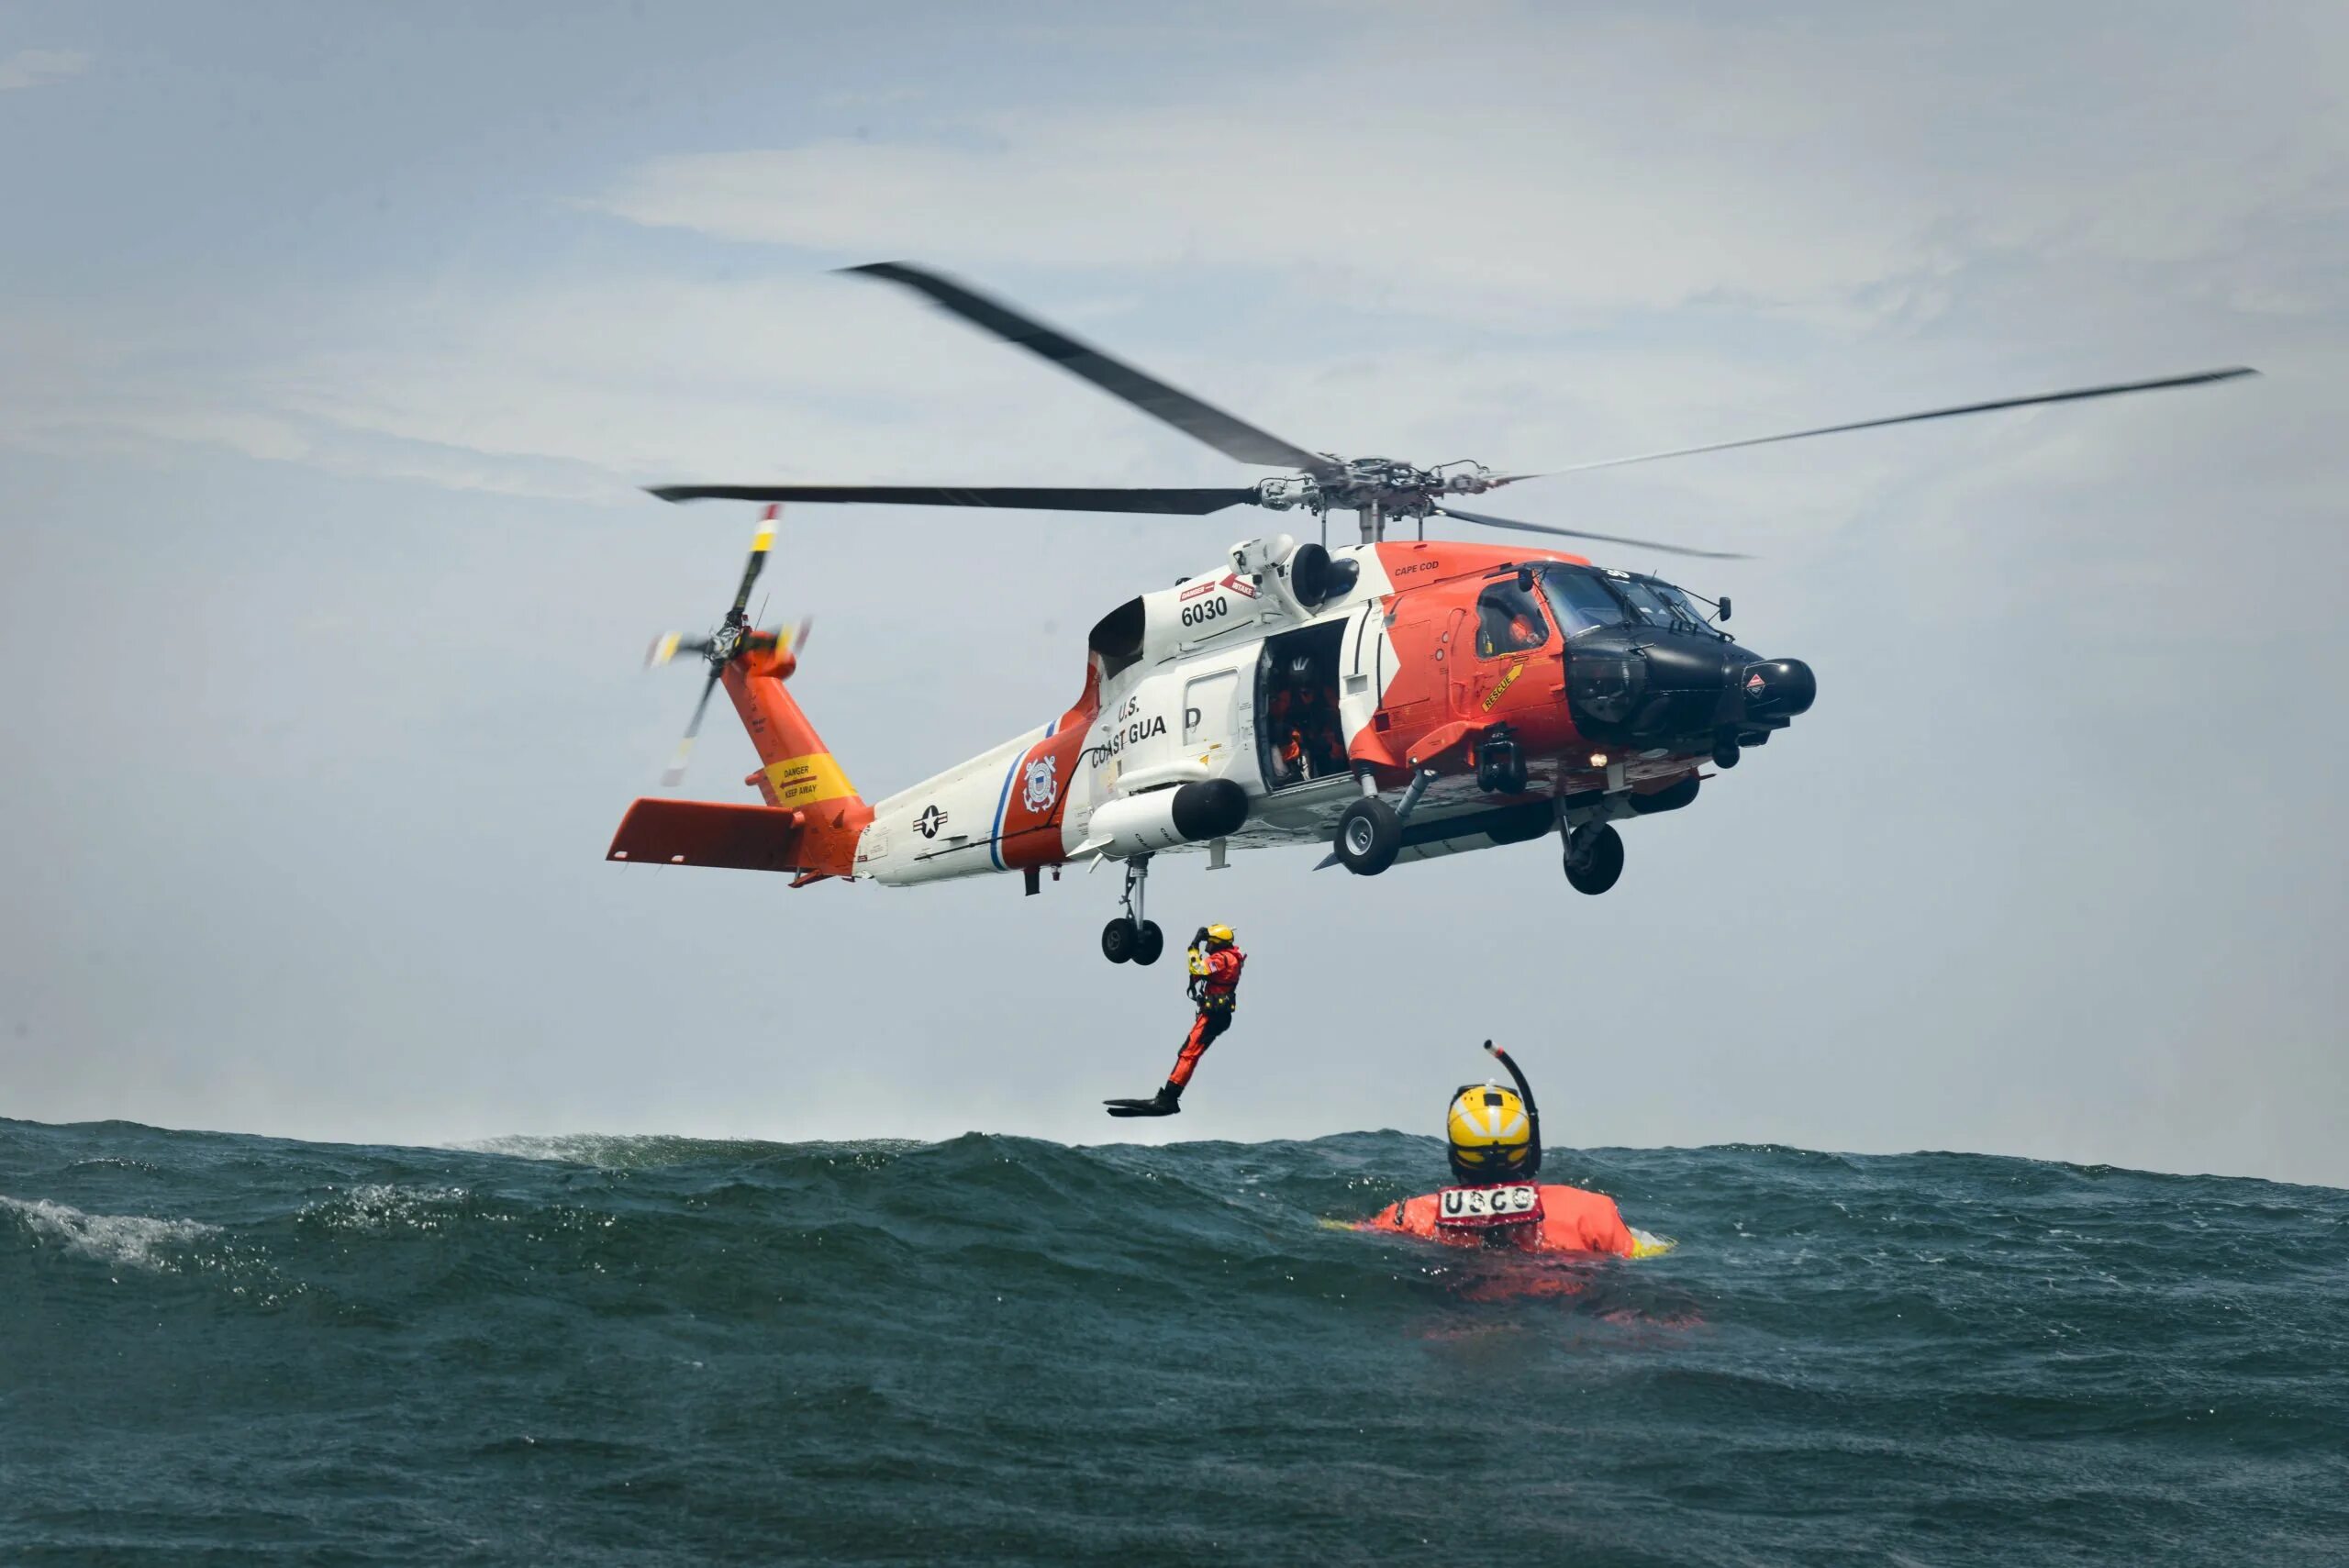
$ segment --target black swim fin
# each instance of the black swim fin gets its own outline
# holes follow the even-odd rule
[[[1156,1096],[1146,1098],[1126,1098],[1109,1099],[1103,1102],[1108,1108],[1108,1114],[1113,1117],[1157,1117],[1179,1114],[1179,1092],[1171,1095],[1163,1089]]]

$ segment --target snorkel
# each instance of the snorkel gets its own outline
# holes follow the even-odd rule
[[[1488,1039],[1484,1043],[1484,1049],[1497,1060],[1508,1072],[1525,1107],[1528,1120],[1531,1147],[1529,1158],[1520,1179],[1529,1180],[1538,1173],[1542,1154],[1539,1113],[1534,1096],[1525,1075],[1508,1053]]]

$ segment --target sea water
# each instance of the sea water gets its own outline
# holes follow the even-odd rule
[[[1455,1250],[1335,1227],[1443,1180],[1440,1144],[1390,1132],[1286,1143],[1081,1148],[976,1134],[941,1144],[774,1144],[622,1137],[519,1140],[472,1150],[362,1147],[97,1125],[0,1124],[0,1562],[651,1564],[942,1562],[1965,1564],[2349,1562],[2349,1193],[1950,1153],[1862,1158],[1770,1147],[1553,1151],[1543,1176],[1611,1193],[1631,1224],[1680,1240],[1669,1256],[1632,1263]]]

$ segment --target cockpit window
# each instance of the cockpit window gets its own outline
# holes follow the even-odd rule
[[[1704,615],[1683,590],[1663,582],[1652,582],[1647,584],[1691,629],[1706,629],[1709,624]]]
[[[1588,571],[1570,568],[1553,568],[1541,574],[1544,592],[1564,632],[1569,639],[1595,628],[1623,624],[1625,610],[1603,583]]]
[[[1547,642],[1549,632],[1533,592],[1511,578],[1486,589],[1478,600],[1477,656],[1496,657],[1539,648]]]
[[[1626,598],[1640,619],[1651,625],[1685,631],[1720,633],[1712,628],[1682,590],[1673,585],[1654,579],[1616,578],[1611,584]]]
[[[1682,623],[1673,608],[1652,584],[1639,580],[1624,578],[1616,580],[1613,585],[1631,607],[1635,617],[1647,624],[1662,628],[1679,628]]]

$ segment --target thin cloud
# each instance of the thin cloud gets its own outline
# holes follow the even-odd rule
[[[94,57],[79,50],[24,50],[0,61],[0,92],[36,87],[76,76],[88,70]]]
[[[2168,271],[2161,284],[2305,311],[2318,292],[2268,250],[2243,250],[2245,231],[2335,218],[2348,125],[2331,108],[2318,39],[2289,62],[2237,38],[2196,39],[2154,79],[2077,95],[2106,42],[2094,28],[2043,41],[2050,59],[2018,71],[1965,35],[1880,27],[1827,42],[1800,28],[1516,18],[1507,52],[1447,17],[1441,28],[1398,19],[1345,43],[1327,69],[1356,88],[1343,99],[1301,98],[1244,71],[1130,103],[1026,106],[872,136],[664,156],[638,163],[586,205],[637,224],[856,259],[931,252],[943,233],[965,264],[1196,275],[1224,269],[1308,280],[1316,302],[1524,333],[1609,313],[1730,307],[1798,317],[1854,335],[1934,314],[1958,272],[2042,261]],[[1986,115],[1985,96],[1998,91],[2017,104]],[[1431,94],[1428,83],[1457,81],[1472,92]]]

